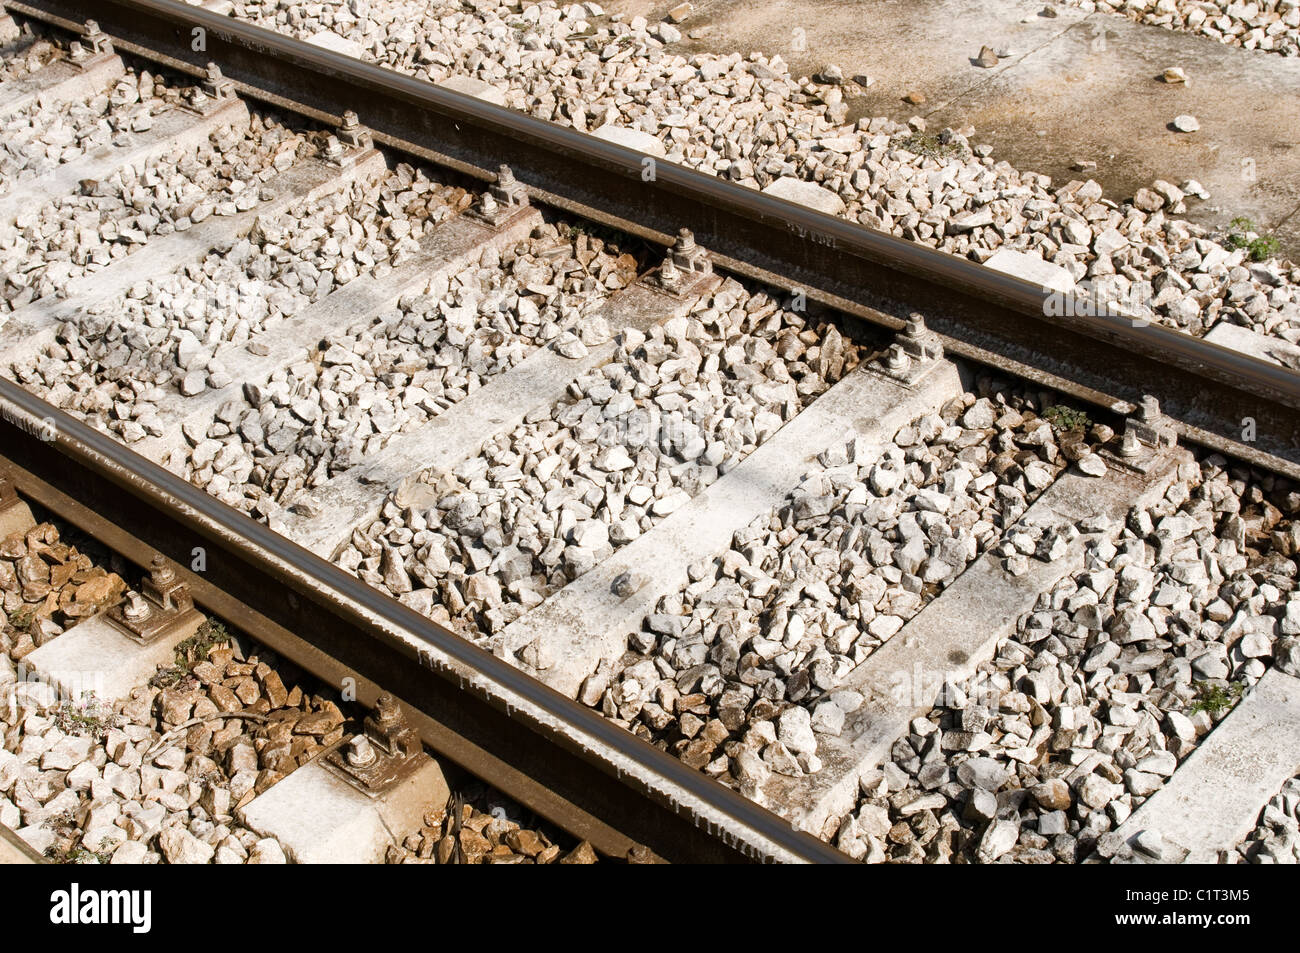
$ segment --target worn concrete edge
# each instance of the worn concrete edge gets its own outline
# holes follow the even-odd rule
[[[37,864],[46,864],[50,862],[38,853],[24,840],[13,831],[4,825],[0,825],[0,865]]]
[[[1216,863],[1220,851],[1233,849],[1253,831],[1261,812],[1286,781],[1300,772],[1300,680],[1270,667],[1255,686],[1200,743],[1163,786],[1134,812],[1116,831],[1132,846],[1143,831],[1154,831],[1166,841],[1189,852],[1184,863]]]

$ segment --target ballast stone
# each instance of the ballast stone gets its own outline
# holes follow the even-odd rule
[[[1039,257],[1007,248],[1001,248],[988,258],[984,265],[990,268],[1053,291],[1068,293],[1075,289],[1074,277],[1065,268],[1048,262]]]
[[[453,92],[464,94],[498,106],[506,106],[506,99],[504,91],[493,85],[476,78],[458,75],[449,78],[438,85]]]
[[[595,137],[640,152],[655,156],[662,157],[666,152],[663,142],[652,134],[639,130],[607,123],[590,133]]]
[[[776,180],[761,190],[763,194],[804,206],[829,215],[840,215],[845,207],[843,200],[837,195],[813,183],[789,177],[784,177]]]

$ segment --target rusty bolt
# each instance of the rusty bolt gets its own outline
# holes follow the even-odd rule
[[[156,553],[151,562],[151,578],[155,586],[162,590],[175,580],[175,573],[164,557]]]
[[[132,621],[138,622],[150,617],[153,610],[146,600],[137,592],[130,592],[128,599],[128,604],[122,610],[123,616]]]
[[[349,765],[356,768],[365,767],[375,762],[377,755],[369,739],[363,734],[356,734],[349,742],[345,751],[345,757]]]
[[[1136,456],[1140,453],[1141,449],[1138,439],[1135,433],[1130,430],[1126,430],[1123,435],[1120,450],[1120,455],[1124,457],[1132,457]]]

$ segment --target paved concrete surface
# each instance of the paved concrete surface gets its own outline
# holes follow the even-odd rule
[[[840,66],[847,79],[863,72],[876,80],[860,97],[848,97],[850,118],[882,114],[899,121],[921,115],[931,128],[975,126],[974,142],[993,145],[993,157],[1051,177],[1055,185],[1090,176],[1102,184],[1109,199],[1124,200],[1159,177],[1178,184],[1192,177],[1211,193],[1208,201],[1189,199],[1186,217],[1210,226],[1244,214],[1275,232],[1287,256],[1300,260],[1300,60],[1233,48],[1205,38],[1136,23],[1120,17],[1057,6],[1057,18],[1041,17],[1041,0],[694,0],[695,12],[679,26],[684,39],[672,47],[686,56],[696,52],[781,54],[796,77],[813,75],[829,62]],[[676,0],[608,0],[605,11],[661,20]],[[972,62],[984,44],[1012,54],[992,69],[981,68]],[[1167,128],[1175,116],[1186,113],[1198,117],[1201,131],[1184,135]],[[1188,86],[1167,85],[1157,77],[1169,66],[1182,66],[1190,79]],[[1098,168],[1086,174],[1070,170],[1075,159],[1096,160]],[[926,96],[923,105],[906,104],[902,98],[913,90]],[[1253,174],[1243,174],[1243,160],[1253,160]]]
[[[1286,781],[1300,771],[1300,680],[1270,668],[1255,687],[1178,768],[1168,783],[1149,799],[1117,830],[1131,845],[1142,831],[1156,831],[1166,843],[1190,852],[1184,862],[1216,864],[1219,851],[1231,849],[1253,831],[1261,811]]]

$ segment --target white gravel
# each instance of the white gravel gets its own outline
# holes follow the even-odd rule
[[[193,448],[170,462],[174,469],[226,502],[264,516],[314,486],[380,452],[392,434],[410,429],[446,410],[492,377],[518,364],[537,346],[556,337],[608,294],[636,277],[636,262],[582,233],[562,238],[554,225],[544,225],[529,240],[503,256],[489,251],[477,267],[437,281],[423,293],[405,295],[394,309],[336,335],[311,360],[277,371],[265,387],[245,387],[243,399],[227,402],[212,423],[187,433]]]
[[[1174,30],[1192,32],[1228,45],[1292,56],[1300,55],[1300,4],[1295,0],[1254,0],[1248,3],[1237,0],[1062,0],[1070,5],[1090,12],[1097,11],[1119,15],[1135,21]]]
[[[358,183],[309,205],[258,219],[247,236],[174,273],[141,283],[122,298],[93,307],[64,325],[56,342],[32,365],[12,368],[15,378],[50,402],[116,434],[129,443],[161,434],[165,425],[156,412],[156,401],[166,392],[194,395],[232,382],[218,350],[223,345],[245,343],[362,274],[381,274],[412,256],[425,232],[471,199],[463,190],[443,187],[405,165],[369,184]],[[280,145],[286,157],[312,148],[302,137],[289,137]]]
[[[921,610],[978,555],[995,545],[1062,468],[1088,445],[1113,436],[1104,426],[1060,433],[1034,409],[1046,410],[1051,396],[1019,394],[985,380],[978,391],[952,400],[940,413],[918,419],[880,448],[850,444],[821,454],[821,469],[811,472],[779,508],[736,533],[732,549],[710,564],[691,568],[689,587],[664,597],[631,640],[629,653],[615,664],[605,663],[582,685],[581,700],[694,765],[734,783],[759,770],[795,775],[820,769],[813,735],[793,747],[781,729],[789,719],[809,718],[816,731],[837,734],[854,700],[835,691],[848,672]]]
[[[23,658],[121,594],[123,581],[60,539],[56,526],[41,524],[0,544],[0,809],[0,823],[12,828],[38,852],[68,863],[285,863],[283,851],[275,840],[262,838],[233,819],[234,808],[296,767],[299,756],[316,751],[333,730],[341,738],[343,719],[332,702],[285,687],[278,674],[259,659],[245,660],[238,644],[216,650],[187,675],[177,672],[166,689],[144,688],[116,706],[96,700],[91,684],[78,698],[58,698],[23,666]],[[260,720],[220,717],[226,713],[250,711]]]
[[[1237,858],[1248,863],[1263,864],[1300,864],[1300,775],[1287,781],[1261,812],[1257,827],[1236,849]]]
[[[128,72],[111,88],[87,101],[63,105],[54,109],[34,105],[0,122],[0,194],[8,194],[25,180],[42,175],[62,165],[109,145],[124,142],[130,133],[143,133],[152,127],[154,115],[180,99],[176,90],[164,89],[161,96],[151,74]]]
[[[1115,828],[1159,788],[1200,739],[1300,632],[1300,594],[1295,587],[1300,550],[1300,494],[1270,477],[1256,477],[1211,456],[1182,476],[1159,505],[1131,513],[1117,543],[1091,544],[1084,569],[1046,593],[970,682],[946,686],[938,706],[893,745],[891,762],[862,781],[862,800],[837,831],[836,843],[852,855],[878,861],[1074,862],[1094,852],[1103,858],[1124,856]]]
[[[570,400],[534,414],[512,433],[488,441],[481,454],[450,473],[426,474],[428,505],[403,509],[389,501],[380,520],[355,532],[339,562],[369,583],[394,594],[413,607],[472,636],[494,634],[545,597],[593,567],[605,555],[636,538],[735,465],[860,359],[857,349],[825,326],[809,326],[800,315],[784,311],[764,293],[750,295],[731,279],[696,304],[690,314],[651,328],[648,336],[632,330],[619,332],[613,361],[572,383]],[[579,326],[577,337],[592,343],[609,336],[608,328]]]
[[[11,82],[22,78],[48,64],[58,53],[58,48],[47,40],[40,39],[20,48],[0,59],[0,82]]]
[[[498,87],[510,108],[588,132],[608,123],[659,137],[670,160],[759,189],[785,177],[816,183],[842,204],[845,218],[982,263],[998,248],[1012,248],[1057,264],[1083,282],[1094,300],[1119,301],[1144,318],[1199,335],[1220,320],[1300,341],[1300,268],[1276,259],[1252,263],[1244,249],[1228,247],[1230,227],[1209,231],[1175,217],[1204,192],[1198,183],[1156,182],[1127,201],[1106,200],[1096,182],[1081,180],[1054,185],[1045,177],[994,160],[986,146],[973,146],[973,128],[925,132],[923,119],[904,126],[881,117],[845,123],[853,83],[821,83],[791,76],[780,56],[675,54],[676,28],[666,24],[604,16],[598,4],[536,4],[520,10],[490,2],[434,5],[411,2],[235,3],[235,16],[306,39],[326,31],[358,43],[364,57],[435,82],[466,75]]]
[[[153,159],[141,171],[121,170],[99,181],[84,180],[77,193],[22,212],[14,225],[0,225],[0,312],[9,311],[46,296],[61,294],[70,280],[90,274],[144,246],[152,236],[185,229],[211,215],[228,216],[253,208],[261,199],[261,186],[278,168],[292,162],[297,149],[307,148],[302,138],[271,121],[255,116],[246,130],[226,129],[213,134],[205,147],[187,154]]]

